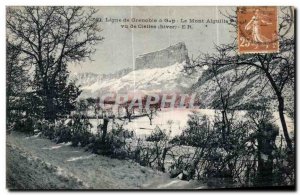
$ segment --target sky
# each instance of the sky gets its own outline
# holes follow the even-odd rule
[[[135,59],[139,55],[163,49],[180,42],[185,42],[190,58],[195,58],[201,53],[213,52],[214,44],[227,43],[231,41],[234,34],[229,32],[231,29],[227,23],[215,23],[217,24],[206,23],[207,19],[225,19],[225,17],[219,13],[227,11],[233,13],[233,7],[132,7],[128,6],[126,7],[95,7],[99,10],[97,14],[102,18],[101,26],[102,30],[100,33],[105,39],[96,46],[96,51],[92,57],[93,61],[88,60],[82,63],[70,65],[68,69],[72,72],[89,72],[103,74],[112,73],[118,70],[126,68],[133,68]],[[182,26],[181,19],[185,19],[189,21],[191,19],[200,20],[204,19],[205,23],[198,23],[190,24],[193,29],[178,29],[174,30],[166,29],[129,29],[121,28],[121,23],[116,23],[106,22],[104,18],[122,19],[126,18],[146,19],[150,18],[155,19],[174,19],[176,26]],[[170,22],[163,22],[163,25],[175,25]],[[141,23],[144,24],[159,24],[157,23]]]

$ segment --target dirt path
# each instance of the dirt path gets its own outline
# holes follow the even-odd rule
[[[55,144],[49,140],[37,137],[27,137],[22,134],[14,133],[7,136],[7,187],[10,189],[95,189],[127,189],[150,188],[157,188],[159,186],[152,184],[156,181],[161,181],[159,185],[164,183],[169,184],[171,181],[166,174],[162,173],[126,160],[119,160],[83,151],[83,149],[71,147],[67,144]]]

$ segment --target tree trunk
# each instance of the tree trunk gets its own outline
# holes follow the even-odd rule
[[[47,91],[46,95],[47,94],[45,98],[46,99],[45,102],[45,119],[50,121],[53,122],[54,122],[54,121],[56,117],[54,105],[53,99],[55,99],[52,96],[51,91],[49,94]]]
[[[293,151],[292,144],[292,142],[289,136],[289,135],[285,119],[284,112],[284,100],[282,96],[282,93],[278,88],[270,73],[265,69],[263,69],[267,77],[270,82],[273,89],[274,90],[277,97],[278,103],[278,110],[281,123],[284,135],[287,145],[287,146],[291,152]]]
[[[107,130],[109,119],[106,117],[104,117],[104,122],[102,128],[102,141],[104,144],[105,140],[107,134]]]
[[[167,147],[163,149],[162,158],[162,160],[161,167],[160,167],[162,172],[163,172],[167,171],[165,169],[165,165],[164,167],[166,155],[169,149],[169,147],[168,149]]]
[[[129,121],[130,123],[131,121],[131,114],[128,107],[125,107],[127,117]]]
[[[292,142],[289,136],[287,127],[284,114],[284,99],[282,97],[278,97],[278,101],[279,103],[278,107],[279,115],[282,126],[283,131],[287,145],[287,146],[291,152],[293,150],[292,143]]]
[[[222,140],[224,145],[226,142],[226,134],[225,136],[226,132],[226,125],[225,116],[225,112],[223,109],[222,114]]]
[[[269,186],[273,184],[273,179],[274,175],[273,170],[273,162],[274,158],[273,153],[275,145],[276,136],[278,135],[278,131],[274,132],[274,129],[270,128],[271,127],[262,126],[262,128],[258,130],[257,140],[258,144],[258,149],[257,156],[258,162],[256,184],[262,186]]]

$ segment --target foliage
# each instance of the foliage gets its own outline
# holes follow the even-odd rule
[[[36,129],[41,132],[43,136],[49,139],[53,140],[55,137],[55,132],[54,130],[55,124],[46,120],[41,120],[37,121],[37,122],[35,126]]]
[[[93,135],[88,146],[91,151],[97,154],[107,155],[116,158],[123,159],[129,156],[125,148],[125,138],[126,134],[123,128],[122,127],[118,127],[107,133],[104,140],[103,141],[101,133],[94,135]]]
[[[76,114],[78,115],[73,115],[72,124],[71,126],[72,130],[72,134],[71,141],[73,146],[77,146],[79,145],[84,147],[85,146],[89,143],[89,140],[92,134],[91,135],[90,130],[92,126],[88,119],[87,119],[85,115],[80,115]]]
[[[165,163],[166,158],[173,146],[174,145],[169,143],[169,135],[165,132],[166,131],[161,129],[157,126],[150,136],[146,138],[146,142],[144,143],[140,140],[138,140],[137,145],[137,146],[134,151],[134,157],[135,161],[144,166],[154,167],[155,168],[161,171],[166,172]]]
[[[72,139],[72,134],[71,127],[68,125],[66,125],[62,122],[64,121],[60,121],[56,124],[58,125],[55,125],[54,129],[55,135],[54,134],[56,143],[66,143],[71,141]]]
[[[12,123],[13,127],[12,129],[16,131],[20,131],[21,132],[33,134],[34,130],[34,119],[30,117],[26,117],[28,118],[19,119],[21,120],[16,120],[16,121]]]
[[[16,7],[11,7],[7,9],[7,17],[6,24],[8,33],[8,44],[19,46],[20,56],[20,63],[26,63],[32,65],[34,70],[34,78],[31,87],[42,100],[39,106],[43,113],[40,117],[53,122],[59,117],[69,114],[74,108],[75,99],[79,96],[80,92],[78,88],[73,82],[67,83],[68,76],[67,65],[71,63],[75,63],[82,62],[90,58],[95,51],[94,46],[103,39],[99,34],[101,30],[99,26],[100,22],[96,14],[97,10],[92,8],[74,7],[67,6],[63,7],[59,6],[27,6],[22,8]]]
[[[180,145],[189,145],[195,148],[195,152],[186,152],[182,151],[180,155],[173,157],[173,162],[169,170],[173,178],[181,174],[181,179],[189,180],[195,178],[207,181],[211,181],[214,178],[221,181],[242,186],[251,186],[290,185],[294,183],[294,161],[290,159],[294,155],[289,155],[287,147],[283,145],[282,138],[279,145],[275,138],[278,134],[278,127],[274,126],[271,115],[266,110],[261,111],[253,110],[244,116],[243,120],[230,120],[231,132],[227,135],[222,133],[223,126],[222,115],[216,114],[215,118],[213,122],[209,121],[207,117],[196,113],[190,115],[187,129],[172,142]],[[219,117],[222,121],[217,121]]]
[[[21,127],[27,128],[22,131],[29,131],[29,124],[25,124],[31,119],[25,120],[23,114],[26,110],[26,100],[24,97],[28,88],[29,84],[29,79],[27,74],[28,64],[20,62],[20,54],[21,56],[20,44],[16,45],[11,43],[6,40],[6,94],[7,116],[7,125],[9,126],[16,125],[16,128],[23,128]]]
[[[161,129],[157,126],[154,130],[154,131],[151,132],[151,135],[146,138],[146,141],[157,142],[158,142],[167,138],[167,136],[166,132]]]

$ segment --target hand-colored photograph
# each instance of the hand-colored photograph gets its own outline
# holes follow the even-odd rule
[[[82,6],[6,6],[6,187],[9,191],[56,190],[117,190],[160,191],[183,190],[187,191],[206,190],[295,190],[296,170],[295,153],[296,149],[295,88],[295,9],[289,6],[243,6],[239,7],[209,6]]]

